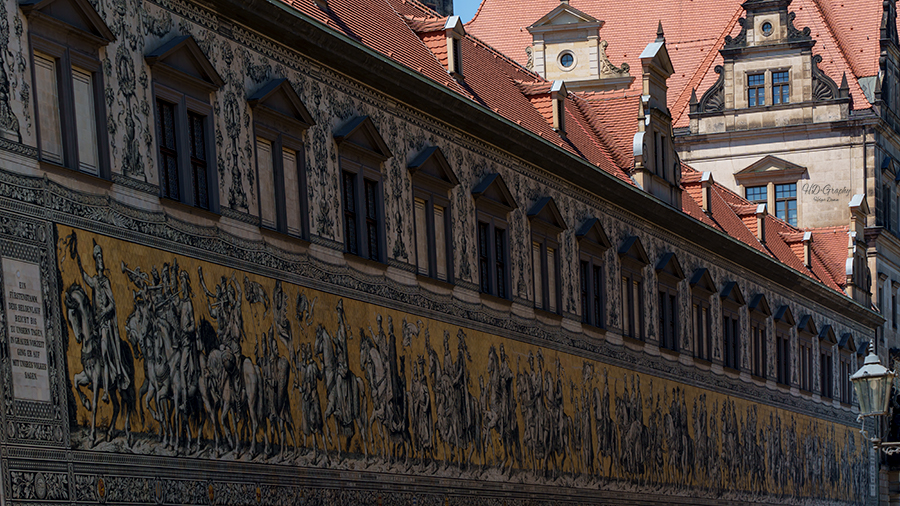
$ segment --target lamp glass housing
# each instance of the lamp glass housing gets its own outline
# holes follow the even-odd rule
[[[894,372],[889,370],[882,365],[877,355],[870,351],[862,367],[850,377],[856,392],[861,416],[870,416],[883,415],[887,412],[892,383],[895,376]]]

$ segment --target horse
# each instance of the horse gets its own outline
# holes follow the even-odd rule
[[[94,319],[93,307],[87,294],[80,284],[74,283],[66,290],[64,302],[68,321],[73,331],[76,342],[82,345],[81,354],[82,370],[73,377],[74,388],[85,408],[91,411],[91,428],[89,438],[92,447],[96,442],[96,419],[103,369],[108,365],[102,363],[103,359],[100,350],[100,337],[93,325]],[[133,435],[131,431],[131,418],[136,412],[136,397],[133,380],[127,388],[122,388],[114,381],[109,384],[107,392],[112,404],[113,412],[107,432],[107,441],[112,440],[121,404],[125,409],[124,419],[125,439],[126,446],[131,446],[133,442]],[[116,345],[120,346],[122,364],[126,374],[134,378],[134,360],[131,349],[126,342],[118,339]],[[86,387],[91,391],[91,398],[82,390]]]
[[[172,364],[170,357],[172,353],[171,334],[168,324],[153,316],[150,311],[149,302],[138,300],[135,305],[135,309],[126,319],[125,332],[128,340],[143,358],[144,381],[139,391],[139,397],[142,401],[141,420],[143,426],[145,422],[144,409],[160,424],[160,441],[168,446],[170,437],[174,437],[170,421],[172,406]],[[155,408],[150,406],[151,398],[154,402]]]
[[[360,363],[364,369],[366,380],[369,386],[369,394],[373,407],[372,412],[367,422],[372,436],[373,452],[375,451],[376,433],[380,434],[382,452],[384,452],[387,442],[385,389],[388,380],[386,368],[381,354],[374,344],[371,337],[360,327]]]
[[[368,411],[365,398],[363,380],[350,371],[346,355],[339,357],[334,341],[321,324],[316,329],[315,348],[315,355],[322,357],[326,388],[327,407],[323,416],[326,421],[332,417],[335,422],[335,431],[339,437],[344,435],[345,439],[344,451],[349,452],[353,435],[358,428],[366,459],[368,458],[366,412]],[[325,429],[330,441],[329,426],[326,422]],[[338,454],[340,459],[341,446],[338,441]]]

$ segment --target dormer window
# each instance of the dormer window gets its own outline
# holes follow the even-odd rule
[[[450,16],[445,24],[444,29],[447,38],[448,64],[448,72],[455,77],[459,78],[463,78],[463,73],[461,40],[465,37],[466,33],[459,16]]]
[[[763,106],[765,105],[765,73],[761,73],[757,74],[748,74],[748,107]]]
[[[563,81],[554,81],[551,88],[551,98],[553,109],[553,129],[561,134],[565,135],[565,101],[567,96],[567,92],[565,84]]]

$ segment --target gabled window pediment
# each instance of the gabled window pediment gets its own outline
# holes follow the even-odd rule
[[[334,135],[335,140],[341,148],[348,147],[355,149],[375,158],[382,162],[393,156],[390,150],[369,116],[360,116],[344,124]]]
[[[599,219],[595,218],[590,218],[583,223],[576,233],[576,238],[581,246],[588,245],[604,251],[612,246],[605,231],[602,226]]]
[[[698,268],[692,276],[689,283],[692,289],[703,291],[710,295],[716,292],[715,284],[707,268]]]
[[[499,173],[493,173],[486,176],[482,180],[472,191],[473,196],[477,205],[484,204],[498,206],[503,212],[507,213],[517,208],[515,201]]]
[[[253,110],[274,114],[295,124],[303,130],[315,124],[315,122],[288,80],[283,79],[274,79],[258,90],[248,99],[248,103]]]
[[[459,181],[439,147],[433,145],[419,153],[408,166],[411,176],[415,179],[427,183],[431,183],[440,187],[443,191],[448,191],[459,184]]]
[[[825,341],[831,344],[837,344],[837,342],[833,328],[829,323],[823,326],[818,335],[820,341]]]
[[[630,236],[623,241],[618,251],[619,256],[624,260],[629,260],[637,263],[641,265],[648,265],[650,261],[640,240],[637,236]]]
[[[540,199],[532,206],[527,215],[533,227],[541,227],[550,229],[553,232],[558,234],[567,228],[566,224],[559,211],[552,197],[547,196]]]
[[[811,315],[805,315],[801,317],[797,326],[798,332],[804,332],[813,335],[817,335],[819,333]]]
[[[186,78],[194,84],[210,92],[215,91],[225,83],[198,45],[195,39],[191,36],[181,36],[173,39],[159,47],[146,56],[147,63],[155,71],[172,72],[182,78]]]
[[[670,252],[663,255],[657,263],[656,270],[658,274],[667,275],[680,281],[686,278],[674,252]]]
[[[23,12],[30,18],[36,15],[40,17],[62,23],[65,28],[87,38],[92,39],[99,45],[105,45],[116,40],[115,36],[88,0],[22,0],[19,4]]]
[[[748,166],[733,175],[738,183],[746,186],[757,181],[763,182],[774,181],[772,182],[795,181],[807,172],[807,168],[771,155],[768,155]]]
[[[561,28],[589,28],[595,25],[598,30],[602,27],[604,22],[599,20],[588,14],[573,7],[566,2],[561,2],[559,5],[528,27],[527,30],[533,33],[539,31],[548,31]]]
[[[796,323],[792,313],[789,306],[785,305],[781,305],[776,311],[774,315],[774,319],[777,324],[786,324],[792,326]]]
[[[767,317],[771,315],[771,311],[764,294],[760,293],[753,297],[748,305],[748,309],[752,312],[756,312]]]
[[[730,302],[739,306],[742,306],[746,304],[745,300],[737,283],[737,282],[732,281],[726,283],[720,294],[720,298],[725,302]]]
[[[844,351],[852,353],[858,351],[854,340],[851,333],[844,333],[841,338],[838,344],[840,349]]]

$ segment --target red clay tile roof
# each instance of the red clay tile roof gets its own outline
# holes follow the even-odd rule
[[[744,15],[740,0],[664,0],[650,9],[625,9],[620,2],[609,0],[570,0],[571,6],[605,22],[599,33],[600,38],[609,42],[606,52],[613,64],[629,63],[634,80],[629,91],[640,93],[640,53],[655,37],[658,22],[662,23],[669,53],[675,72],[668,81],[668,104],[676,127],[688,126],[687,114],[691,90],[697,88],[698,98],[716,81],[714,68],[723,62],[718,50],[722,48],[726,35],[736,36],[740,30],[737,20]],[[882,6],[878,1],[795,0],[789,9],[796,13],[795,27],[800,28],[808,26],[817,43],[812,52],[823,57],[820,69],[837,83],[841,81],[842,73],[847,72],[855,109],[871,107],[858,83],[857,78],[875,75],[878,71],[879,33]],[[526,28],[558,5],[558,0],[483,0],[477,14],[466,26],[467,30],[524,65],[527,60],[525,48],[532,44],[532,37]]]
[[[470,34],[461,41],[464,77],[459,80],[448,75],[446,37],[442,31],[446,20],[415,0],[331,0],[327,12],[321,10],[310,0],[285,0],[288,4],[335,30],[355,39],[376,51],[471,100],[604,170],[628,184],[635,184],[627,174],[633,164],[631,140],[636,130],[639,94],[631,90],[606,93],[569,94],[567,98],[564,136],[553,130],[549,95],[550,83]],[[813,264],[808,270],[794,244],[801,231],[770,215],[766,217],[765,244],[756,238],[756,205],[718,184],[713,185],[710,214],[702,212],[700,174],[682,163],[683,212],[702,223],[717,229],[798,271],[839,291],[844,284],[843,272],[847,249],[847,227],[813,230]],[[712,63],[708,56],[715,42],[724,38],[724,30],[715,28],[720,20],[730,28],[735,18],[711,20],[708,12],[734,12],[734,0],[687,1],[679,0],[675,9],[665,10],[664,24],[668,37],[679,42],[669,44],[673,62],[691,62],[702,67]],[[607,22],[607,26],[618,26],[620,37],[607,37],[614,31],[605,29],[603,36],[621,44],[622,59],[635,58],[651,38],[642,33],[656,33],[649,30],[625,30],[620,23]],[[523,4],[507,13],[516,19],[526,19],[525,27],[556,5],[556,0],[538,0],[539,7]],[[657,17],[642,12],[634,17],[635,24],[655,27]],[[688,33],[712,34],[707,39],[687,40]],[[597,0],[576,1],[576,8],[588,7]],[[489,8],[511,0],[485,0]],[[815,0],[798,0],[797,5],[807,5]],[[489,10],[483,3],[479,18]],[[690,82],[687,73],[679,79]],[[532,17],[531,9],[541,13]]]

